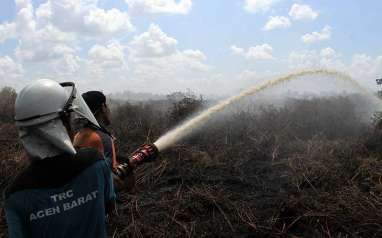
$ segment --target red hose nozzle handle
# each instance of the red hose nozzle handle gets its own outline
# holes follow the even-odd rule
[[[114,171],[114,172],[118,177],[123,178],[127,176],[139,165],[143,163],[154,161],[158,156],[159,155],[159,151],[157,147],[153,144],[144,144],[139,148],[135,151],[132,154],[129,159],[129,162],[120,164]]]
[[[155,160],[158,156],[159,155],[159,151],[157,147],[153,144],[145,144],[143,145],[135,151],[132,154],[129,160],[129,162],[135,165],[138,165],[146,162],[150,162]]]

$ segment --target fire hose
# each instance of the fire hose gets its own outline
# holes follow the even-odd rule
[[[133,152],[129,158],[128,162],[121,163],[113,172],[117,176],[121,179],[123,179],[130,175],[136,168],[139,165],[145,163],[154,161],[158,156],[159,155],[159,151],[157,147],[153,144],[144,144],[139,148],[135,151]]]

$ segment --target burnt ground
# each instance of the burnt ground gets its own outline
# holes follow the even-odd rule
[[[162,161],[141,169],[137,173],[139,191],[134,195],[123,194],[124,203],[119,206],[119,216],[113,218],[109,227],[110,233],[118,237],[289,237],[379,237],[382,233],[382,203],[380,182],[374,181],[372,177],[380,179],[382,164],[380,160],[373,159],[349,161],[358,145],[352,145],[346,148],[339,141],[337,146],[323,144],[319,141],[312,141],[307,146],[315,145],[314,151],[281,159],[276,156],[266,161],[251,156],[248,150],[248,157],[230,157],[223,153],[219,159],[203,152],[197,152],[184,148],[178,148],[172,159],[163,155]],[[319,159],[315,153],[320,153]],[[345,166],[348,171],[342,171]],[[337,160],[343,156],[342,160]]]
[[[365,123],[356,111],[357,105],[344,96],[324,99],[295,100],[280,108],[265,107],[256,112],[247,109],[215,120],[193,136],[163,153],[157,161],[143,166],[136,171],[136,192],[122,192],[116,215],[109,217],[108,224],[109,237],[382,237],[382,131],[377,123]],[[118,140],[119,153],[128,154],[144,141],[150,142],[169,128],[163,125],[173,125],[184,119],[183,114],[188,107],[195,109],[195,99],[174,105],[170,111],[156,112],[152,106],[122,104],[114,109],[113,128]],[[1,150],[0,185],[1,191],[25,164],[20,147],[17,143],[14,126],[1,127],[1,133],[13,135],[14,140]],[[0,228],[0,237],[6,237],[6,223],[1,209]]]

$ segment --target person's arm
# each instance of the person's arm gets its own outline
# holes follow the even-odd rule
[[[6,202],[5,208],[6,218],[8,229],[9,238],[22,238],[26,237],[25,230],[25,225],[23,222],[23,220],[20,215],[14,207],[8,202]]]

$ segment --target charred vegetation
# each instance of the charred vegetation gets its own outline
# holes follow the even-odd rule
[[[254,108],[247,107],[214,119],[201,130],[162,154],[158,161],[140,168],[136,171],[137,181],[137,190],[135,194],[121,193],[123,203],[119,205],[118,215],[111,217],[108,225],[110,237],[380,237],[382,233],[382,131],[379,116],[375,115],[374,122],[364,120],[365,116],[360,114],[359,109],[366,105],[356,104],[358,95],[346,95],[321,98],[299,99],[289,99],[281,106],[266,105]],[[118,101],[113,103],[113,131],[118,140],[119,154],[127,155],[144,142],[152,142],[175,125],[201,109],[209,102],[190,93],[174,93],[165,99],[134,103]],[[0,116],[2,137],[1,150],[0,185],[2,192],[10,181],[25,164],[12,120],[12,110],[15,94],[11,89],[3,89],[0,93]],[[1,209],[0,228],[0,237],[6,237],[6,226],[3,209]]]

